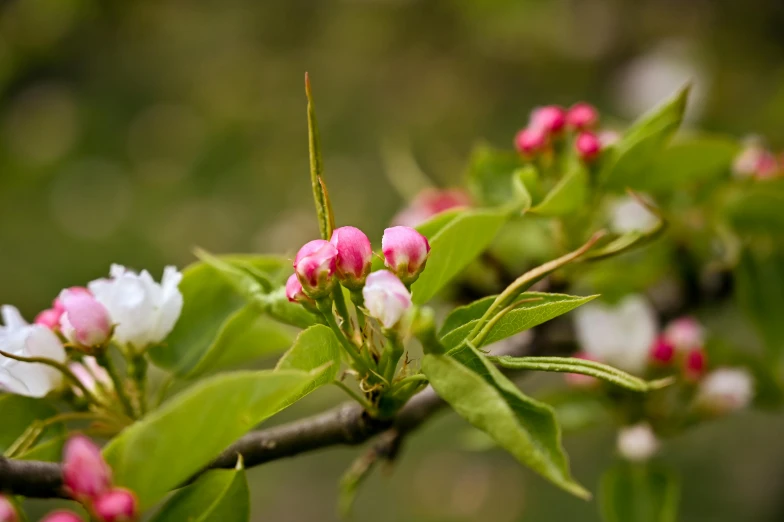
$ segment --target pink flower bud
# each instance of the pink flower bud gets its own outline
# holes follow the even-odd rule
[[[371,316],[379,320],[386,329],[392,328],[398,323],[408,309],[412,306],[411,295],[405,286],[397,276],[388,270],[381,270],[371,273],[367,278],[366,283],[362,291],[365,305]]]
[[[598,124],[599,118],[598,111],[590,104],[583,102],[578,102],[569,109],[566,116],[567,124],[572,128],[578,130],[585,130],[594,128]]]
[[[135,520],[137,516],[137,501],[134,494],[128,490],[120,488],[115,488],[96,499],[93,504],[93,510],[99,519],[105,522],[127,522]]]
[[[541,129],[550,134],[557,134],[562,130],[566,124],[566,112],[562,107],[555,105],[549,105],[534,110],[531,116],[531,127]]]
[[[659,365],[668,365],[673,361],[675,353],[675,347],[665,336],[661,335],[656,338],[651,349],[650,356],[653,363]]]
[[[94,499],[106,492],[111,486],[111,470],[103,459],[99,448],[88,437],[77,435],[70,438],[64,447],[63,468],[63,478],[65,486],[74,498],[78,500],[89,500]]]
[[[113,382],[105,368],[99,365],[94,357],[86,356],[81,363],[77,362],[71,362],[68,366],[71,371],[82,384],[86,388],[90,391],[97,394],[101,389],[108,390],[113,389]],[[75,396],[82,397],[82,390],[78,387],[74,385],[73,390]]]
[[[430,249],[429,241],[420,233],[412,228],[400,226],[385,229],[382,239],[382,249],[385,260],[385,265],[401,279],[408,286],[416,280],[425,267]]]
[[[686,379],[693,381],[699,380],[706,371],[707,363],[707,357],[705,353],[702,349],[693,349],[687,353],[684,362],[684,375]]]
[[[330,293],[334,285],[334,274],[336,269],[337,249],[329,242],[321,239],[308,242],[301,248],[296,257],[294,263],[295,272],[306,294],[313,299],[324,297]]]
[[[768,151],[764,151],[760,156],[757,161],[755,172],[757,179],[766,179],[774,177],[780,173],[780,167],[778,161],[775,155]]]
[[[599,382],[596,378],[581,374],[568,373],[564,374],[565,383],[577,388],[588,388],[596,386]],[[594,361],[598,360],[585,352],[575,353],[573,357],[585,360]]]
[[[74,294],[87,294],[91,295],[91,292],[86,287],[82,287],[74,286],[66,289],[69,293]],[[65,312],[64,304],[59,296],[53,300],[53,309],[61,313],[61,314]]]
[[[547,146],[547,134],[542,128],[529,127],[519,131],[515,137],[515,146],[519,153],[527,157],[531,157],[542,151]]]
[[[669,323],[664,331],[664,335],[669,342],[679,351],[685,351],[697,348],[701,348],[704,344],[704,331],[701,325],[695,318],[689,316],[685,316],[674,320]]]
[[[292,274],[287,280],[285,287],[285,290],[287,298],[290,302],[299,303],[310,300],[304,292],[301,284],[296,274]]]
[[[720,368],[710,373],[701,381],[697,397],[698,405],[714,414],[723,414],[742,409],[750,404],[754,396],[754,381],[752,376],[747,370],[738,368]]]
[[[336,270],[341,283],[350,290],[361,290],[367,276],[370,272],[373,253],[370,241],[362,231],[354,227],[346,226],[334,230],[330,241],[337,251]]]
[[[83,522],[83,519],[74,513],[70,511],[62,510],[58,510],[47,515],[41,522]]]
[[[438,189],[430,188],[422,191],[414,198],[410,205],[397,214],[393,219],[393,224],[396,225],[415,227],[423,223],[438,213],[454,208],[469,207],[473,204],[470,197],[463,189]]]
[[[34,323],[45,327],[51,330],[55,330],[59,328],[60,320],[63,312],[54,308],[50,308],[42,311],[35,317]]]
[[[18,522],[18,515],[14,506],[6,497],[0,495],[0,522]]]
[[[598,137],[591,132],[583,131],[577,137],[575,141],[575,148],[581,160],[585,162],[590,162],[596,159],[600,153],[602,146]]]
[[[64,311],[60,319],[60,325],[62,333],[70,342],[83,347],[93,347],[105,344],[111,336],[112,328],[109,313],[105,306],[96,300],[94,296],[88,291],[74,291],[69,288],[61,292],[59,299]]]

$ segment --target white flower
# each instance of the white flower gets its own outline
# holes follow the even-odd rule
[[[395,274],[386,270],[379,270],[368,275],[365,286],[362,291],[365,305],[370,315],[380,321],[385,328],[391,328],[397,324],[408,309],[412,307],[411,295],[405,286]]]
[[[642,423],[622,428],[618,433],[617,446],[619,453],[626,459],[632,461],[643,461],[648,459],[654,455],[659,449],[659,442],[650,426],[646,423]]]
[[[619,200],[614,203],[611,209],[611,220],[610,227],[612,231],[621,234],[635,231],[646,232],[655,227],[658,222],[658,218],[634,198],[628,197]]]
[[[128,344],[139,349],[143,349],[162,340],[171,332],[182,310],[183,298],[178,286],[183,276],[174,266],[166,266],[160,284],[155,282],[150,274],[145,270],[138,274],[119,265],[111,265],[110,279],[101,279],[90,282],[88,287],[98,301],[106,307],[115,326],[114,337],[120,344]]]
[[[0,349],[11,354],[27,357],[43,357],[62,363],[66,358],[65,350],[56,335],[44,326],[27,324],[16,307],[5,305],[0,308],[4,326],[0,326]],[[62,383],[62,375],[58,370],[43,364],[22,362],[0,356],[0,388],[12,393],[34,397],[43,397]]]
[[[638,373],[644,369],[648,361],[650,350],[657,334],[657,324],[654,312],[645,298],[638,295],[624,297],[615,307],[598,303],[590,303],[577,309],[575,316],[576,333],[583,350],[589,357],[629,372]]]
[[[701,405],[717,413],[726,413],[742,409],[749,405],[754,395],[754,382],[750,373],[746,369],[730,368],[720,368],[706,375],[700,384],[697,401]]]

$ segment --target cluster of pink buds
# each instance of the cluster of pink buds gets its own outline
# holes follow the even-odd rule
[[[680,364],[685,378],[690,381],[697,381],[704,375],[707,368],[707,358],[704,349],[704,329],[694,317],[681,317],[670,322],[664,330],[656,339],[651,347],[650,356],[651,362],[657,366],[670,366],[676,363]]]
[[[4,496],[0,495],[0,522],[18,522],[19,518],[16,510],[13,504]]]
[[[61,333],[68,341],[74,347],[88,352],[107,343],[112,333],[112,326],[109,313],[105,306],[99,302],[87,288],[81,287],[72,287],[63,290],[53,302],[52,308],[43,311],[35,318],[35,323]]]
[[[385,230],[382,240],[382,248],[386,267],[390,270],[370,274],[373,252],[370,241],[362,231],[354,227],[347,226],[334,230],[330,241],[314,240],[304,245],[297,254],[293,264],[295,273],[286,282],[286,294],[289,300],[311,308],[318,301],[329,297],[338,282],[354,294],[361,291],[364,298],[364,303],[372,316],[378,319],[387,327],[397,322],[402,314],[399,307],[410,308],[411,300],[408,288],[424,270],[430,249],[427,239],[413,228],[402,226],[391,227]]]
[[[778,157],[772,152],[760,144],[755,142],[745,147],[741,153],[736,158],[733,165],[733,171],[736,176],[740,178],[769,179],[784,175],[784,157]]]
[[[104,522],[131,522],[136,520],[138,516],[137,502],[133,493],[123,488],[113,487],[110,468],[104,460],[98,447],[87,437],[77,435],[68,440],[64,448],[63,463],[63,477],[65,488],[73,498],[83,504],[95,519]],[[48,522],[82,521],[79,517],[69,512],[57,512],[49,515]]]
[[[583,102],[579,102],[567,110],[557,105],[549,105],[535,109],[532,113],[527,127],[519,131],[515,137],[515,146],[519,153],[527,159],[532,159],[548,149],[554,141],[562,137],[567,129],[575,133],[574,146],[579,158],[586,162],[592,162],[598,157],[602,149],[602,141],[594,132],[599,122],[599,112],[592,106]]]
[[[425,222],[437,214],[452,209],[469,207],[473,204],[468,193],[461,189],[440,189],[430,188],[422,191],[411,201],[410,205],[399,212],[393,219],[393,224],[402,226],[415,227]]]

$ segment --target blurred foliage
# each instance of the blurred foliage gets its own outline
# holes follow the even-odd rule
[[[505,149],[533,106],[587,100],[625,122],[690,78],[695,81],[695,101],[687,118],[708,132],[766,135],[774,145],[784,145],[784,39],[784,5],[774,0],[739,2],[624,0],[463,0],[187,1],[5,0],[0,2],[0,278],[2,301],[18,304],[29,318],[47,304],[60,288],[105,274],[111,261],[148,268],[189,263],[196,244],[212,251],[289,251],[318,233],[309,189],[303,72],[310,71],[319,112],[326,171],[339,224],[358,223],[375,238],[402,202],[383,175],[396,158],[382,151],[410,150],[424,171],[442,185],[458,184],[473,144],[480,138]],[[402,459],[393,477],[373,477],[357,508],[357,520],[380,513],[376,520],[596,520],[593,510],[537,481],[497,451],[479,455],[456,453],[454,433],[465,425],[451,417],[428,428],[428,435],[411,441],[409,451],[425,454],[423,459]],[[683,520],[781,521],[784,453],[771,421],[752,413],[733,421],[737,429],[712,424],[678,441],[669,456],[684,470]],[[336,451],[249,471],[255,513],[263,520],[331,519],[334,513],[334,483],[352,454]],[[610,452],[608,439],[601,432],[569,447],[579,479],[594,486]],[[738,452],[734,459],[712,461],[709,457],[730,447]],[[288,415],[323,406],[323,399],[312,399]],[[310,502],[301,502],[302,491],[309,491]]]

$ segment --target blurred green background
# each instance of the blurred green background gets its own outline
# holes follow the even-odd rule
[[[164,264],[187,265],[195,245],[214,251],[290,252],[317,233],[309,188],[303,72],[311,74],[322,135],[327,176],[339,224],[357,224],[375,239],[404,200],[387,178],[398,166],[387,153],[391,147],[412,152],[424,171],[441,185],[459,184],[470,148],[479,138],[506,147],[536,104],[594,102],[609,121],[626,122],[691,78],[697,87],[689,115],[690,125],[734,135],[763,134],[776,146],[784,139],[784,5],[776,0],[751,0],[744,2],[609,0],[514,1],[446,0],[237,0],[101,2],[94,0],[1,0],[0,11],[0,301],[18,305],[29,319],[47,305],[60,289],[104,275],[113,261],[159,273]],[[597,521],[596,507],[565,496],[496,451],[472,453],[464,448],[465,423],[446,415],[412,438],[392,472],[376,474],[360,495],[355,519],[385,521]],[[685,472],[682,521],[784,521],[784,418],[746,412],[702,428],[672,443],[664,457]],[[268,465],[251,471],[255,521],[334,520],[338,477],[356,454],[355,450],[334,450]],[[594,490],[600,471],[612,460],[613,434],[608,428],[566,439],[578,478]],[[296,407],[289,417],[323,407],[340,397],[326,392]]]

